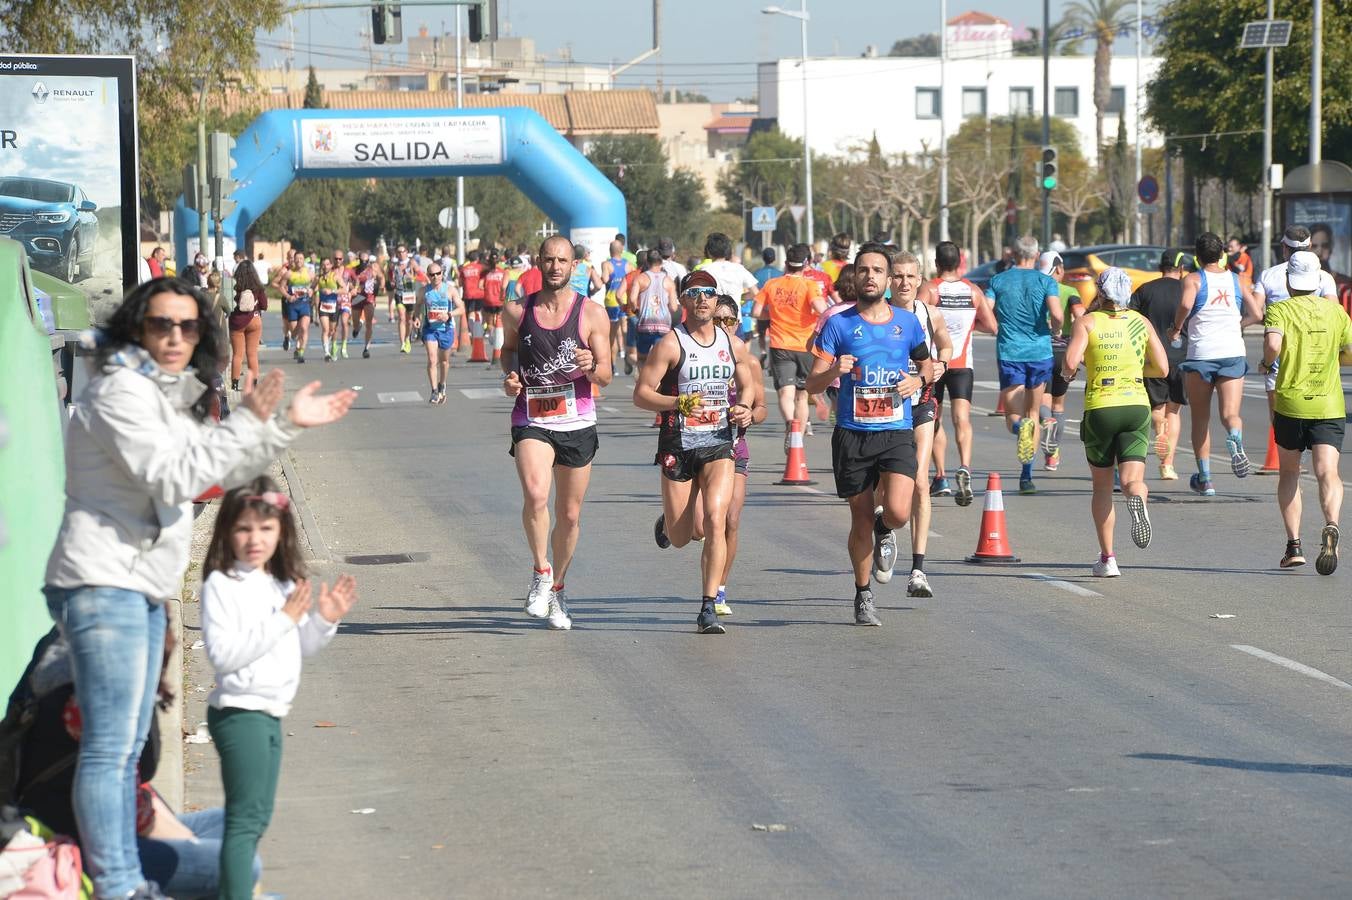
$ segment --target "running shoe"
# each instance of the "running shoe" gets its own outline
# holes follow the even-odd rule
[[[624,360],[625,375],[632,375],[634,370],[634,362],[626,356]]]
[[[1131,537],[1138,548],[1145,549],[1150,545],[1152,534],[1145,498],[1133,495],[1125,498],[1131,521]]]
[[[438,402],[438,392],[435,388],[430,391],[429,402],[432,405],[436,405]]]
[[[331,353],[327,352],[324,355],[324,359],[325,363],[333,361],[333,357]]]
[[[411,345],[410,341],[406,340],[401,344],[401,353],[405,354],[409,354],[411,351]]]
[[[660,549],[666,549],[671,546],[671,542],[665,532],[665,513],[658,516],[654,526],[654,538],[657,545]]]
[[[1020,463],[1027,463],[1033,460],[1035,453],[1035,441],[1036,421],[1031,418],[1025,418],[1020,423],[1017,435],[1017,458]]]
[[[563,590],[556,591],[550,590],[548,597],[548,609],[547,613],[548,627],[552,630],[570,630],[572,624],[566,600],[566,594]]]
[[[872,592],[867,590],[857,592],[854,599],[855,625],[880,626],[881,622],[876,613]]]
[[[1321,547],[1316,560],[1316,570],[1318,574],[1327,576],[1335,572],[1338,562],[1338,553],[1337,548],[1340,535],[1338,525],[1330,523],[1325,525],[1321,533]]]
[[[813,436],[814,434],[813,425],[810,419],[805,423],[804,436]]]
[[[725,628],[718,620],[717,614],[713,605],[703,606],[697,618],[697,632],[701,634],[725,634]]]
[[[1034,481],[1030,478],[1026,479],[1020,479],[1019,484],[1019,493],[1022,495],[1031,495],[1036,493],[1037,489]]]
[[[364,348],[362,354],[362,359],[368,359],[371,357],[370,348]]]
[[[1115,470],[1114,472],[1113,491],[1116,495],[1122,493],[1122,489],[1120,476],[1120,472]]]
[[[875,526],[873,557],[873,578],[877,583],[884,584],[890,582],[893,574],[896,558],[897,548],[895,533],[889,530],[879,534]],[[881,515],[883,507],[877,507],[875,511],[875,519]]]
[[[1200,474],[1193,474],[1189,480],[1189,487],[1193,492],[1206,497],[1214,497],[1216,492],[1212,483],[1208,478],[1204,480]]]
[[[961,467],[957,470],[956,477],[956,481],[957,487],[955,501],[958,506],[965,507],[971,505],[973,498],[973,492],[971,486],[971,472],[965,467]]]
[[[932,480],[929,493],[931,497],[952,496],[953,492],[952,488],[947,478],[942,476],[935,476]]]
[[[924,572],[915,568],[911,573],[908,583],[907,590],[907,595],[911,597],[920,597],[924,598],[933,597],[933,592]]]
[[[1279,564],[1280,568],[1291,568],[1303,566],[1306,562],[1301,546],[1301,542],[1298,538],[1293,540],[1288,540],[1285,553]]]
[[[293,350],[293,360],[299,360],[301,354],[301,350],[298,346],[297,348]]]
[[[1059,447],[1059,423],[1055,418],[1042,419],[1042,436],[1041,445],[1044,455],[1049,457],[1058,455]]]
[[[290,349],[290,335],[284,334],[282,345],[282,350],[285,351]]]
[[[1231,463],[1233,474],[1238,478],[1243,478],[1249,476],[1251,469],[1251,463],[1240,441],[1232,437],[1226,437],[1226,446],[1230,453]]]
[[[296,355],[296,360],[297,364],[305,364],[305,358],[303,352]]]
[[[349,357],[347,341],[343,341],[340,350],[341,354],[341,358],[348,359]]]
[[[1161,480],[1168,480],[1170,481],[1178,479],[1178,475],[1175,469],[1172,465],[1161,463],[1159,470],[1159,476]]]
[[[1099,560],[1095,562],[1092,568],[1092,576],[1100,578],[1117,577],[1121,574],[1114,556],[1104,559],[1101,555]]]
[[[238,379],[233,379],[231,383],[231,390],[235,392],[239,392],[240,388],[240,383]]]
[[[1056,471],[1059,469],[1060,457],[1059,445],[1053,453],[1045,456],[1044,461],[1044,469],[1047,471]]]
[[[552,570],[542,572],[533,572],[531,584],[524,607],[527,614],[534,618],[544,618],[550,614],[550,600],[552,593]]]
[[[716,615],[720,617],[731,616],[732,612],[729,604],[727,603],[725,590],[721,589],[718,592],[715,599],[714,608]]]

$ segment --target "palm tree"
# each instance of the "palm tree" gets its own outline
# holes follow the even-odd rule
[[[1100,154],[1105,143],[1104,128],[1104,117],[1111,98],[1111,85],[1110,66],[1113,45],[1119,32],[1134,23],[1134,0],[1075,0],[1067,4],[1064,23],[1072,32],[1065,42],[1072,45],[1091,39],[1095,42],[1093,95],[1096,123],[1096,157]]]

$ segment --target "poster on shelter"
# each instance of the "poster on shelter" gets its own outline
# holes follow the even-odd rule
[[[120,301],[124,288],[136,280],[139,249],[134,65],[131,57],[0,56],[0,236],[23,244],[38,290],[50,292],[75,290],[85,296],[95,320],[103,320]]]
[[[1328,197],[1311,197],[1290,200],[1290,224],[1299,224],[1309,228],[1311,233],[1311,250],[1318,255],[1324,268],[1332,273],[1340,282],[1352,273],[1352,204],[1343,199],[1335,201]]]

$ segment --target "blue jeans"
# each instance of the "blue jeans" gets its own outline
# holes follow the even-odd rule
[[[49,610],[70,647],[82,727],[82,734],[72,794],[73,807],[82,837],[82,852],[87,871],[93,876],[96,897],[122,897],[144,883],[136,839],[136,766],[148,734],[162,663],[166,619],[163,607],[149,602],[143,594],[119,588],[86,586],[73,589],[45,587]]]
[[[138,840],[141,862],[147,879],[157,882],[165,894],[179,900],[215,898],[219,892],[219,858],[225,823],[225,809],[218,807],[178,816],[179,821],[195,834],[197,840],[169,840],[142,838]],[[262,868],[261,858],[255,856],[253,863],[253,880],[255,885],[261,880]]]

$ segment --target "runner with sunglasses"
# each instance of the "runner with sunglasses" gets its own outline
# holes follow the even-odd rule
[[[464,310],[456,286],[446,282],[441,264],[433,262],[429,265],[426,273],[430,283],[420,287],[418,293],[417,317],[422,321],[421,338],[427,353],[427,372],[430,389],[429,403],[436,405],[444,404],[446,400],[445,385],[455,341],[455,319]]]
[[[371,253],[363,254],[361,267],[356,271],[352,310],[354,337],[361,329],[363,322],[365,327],[362,357],[369,359],[375,318],[376,298],[384,289],[384,277],[375,255]]]
[[[755,389],[744,343],[714,323],[719,284],[712,273],[702,270],[690,274],[683,282],[680,296],[686,321],[673,327],[652,349],[637,379],[633,397],[637,407],[662,415],[655,463],[661,466],[662,513],[655,522],[654,536],[659,548],[680,547],[703,536],[701,563],[702,601],[696,625],[700,634],[724,634],[715,607],[720,582],[726,575],[728,518],[735,478],[735,429],[749,426],[753,419],[751,404]]]
[[[400,348],[401,353],[411,353],[412,323],[418,296],[419,278],[422,272],[415,260],[409,257],[407,247],[401,244],[397,249],[397,256],[390,264],[389,282],[397,307]]]

